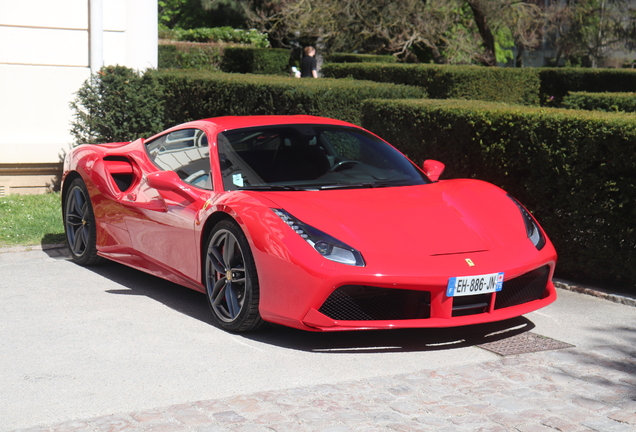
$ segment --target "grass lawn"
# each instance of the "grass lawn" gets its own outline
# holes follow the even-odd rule
[[[21,245],[26,246],[45,244],[60,244],[66,242],[65,237],[62,218],[60,193],[51,193],[42,195],[11,195],[4,197],[0,197],[0,247],[8,247]]]

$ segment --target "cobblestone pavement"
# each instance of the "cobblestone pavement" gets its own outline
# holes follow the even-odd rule
[[[361,431],[441,431],[520,431],[524,432],[545,431],[636,431],[636,348],[599,347],[585,352],[575,348],[518,355],[475,365],[349,382],[332,385],[321,385],[264,392],[157,408],[145,411],[106,416],[23,430],[30,432],[71,432],[94,431],[98,432],[139,431],[166,432],[194,431],[201,432],[311,431],[332,432]]]
[[[467,365],[423,369],[418,372],[261,392],[174,405],[40,426],[19,430],[26,432],[171,432],[194,431],[198,432],[315,431],[325,432],[378,431],[416,432],[421,431],[519,431],[523,432],[546,431],[576,432],[581,431],[636,431],[636,338],[632,322],[617,330],[623,343],[593,345],[585,349],[575,347],[500,357]],[[267,370],[248,370],[243,373],[268,374]]]

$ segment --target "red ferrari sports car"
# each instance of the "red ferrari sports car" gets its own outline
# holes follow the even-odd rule
[[[250,116],[212,118],[178,125],[146,140],[75,147],[65,158],[62,197],[65,231],[74,262],[88,266],[107,258],[205,293],[216,325],[234,332],[254,330],[268,322],[314,331],[460,326],[509,319],[546,306],[557,298],[552,280],[556,259],[556,251],[535,219],[518,201],[494,185],[471,179],[438,180],[445,165],[428,159],[421,169],[377,136],[351,123],[311,116]]]

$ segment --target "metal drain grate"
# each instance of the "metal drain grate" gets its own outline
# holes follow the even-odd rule
[[[574,347],[573,345],[553,339],[535,334],[531,332],[526,332],[500,340],[483,344],[477,346],[500,355],[505,356],[536,352],[540,351],[553,350]]]

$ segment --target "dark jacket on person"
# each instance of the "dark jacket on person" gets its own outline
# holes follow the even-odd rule
[[[306,56],[302,58],[301,73],[301,77],[303,78],[307,77],[312,78],[313,76],[311,72],[317,70],[316,57],[314,56]]]

